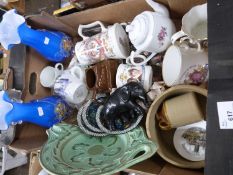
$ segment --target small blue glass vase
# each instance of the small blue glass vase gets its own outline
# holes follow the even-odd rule
[[[36,30],[31,28],[27,25],[23,16],[17,14],[14,9],[6,12],[3,16],[2,20],[0,24],[0,41],[2,45],[5,49],[9,49],[15,45],[21,43],[31,47],[38,51],[43,56],[50,61],[55,62],[63,62],[67,58],[71,56],[73,52],[73,43],[71,38],[67,35],[61,32],[45,30]]]
[[[42,127],[49,128],[55,124],[58,123],[64,119],[64,118],[69,116],[71,112],[70,108],[64,100],[57,96],[50,96],[39,100],[35,100],[27,103],[20,103],[13,100],[9,97],[7,92],[1,90],[0,95],[0,105],[1,109],[0,116],[0,130],[4,130],[8,129],[10,125],[20,124],[23,122],[27,122],[32,123],[38,125]]]

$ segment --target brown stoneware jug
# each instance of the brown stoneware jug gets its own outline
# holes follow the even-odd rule
[[[94,65],[87,69],[86,70],[86,81],[88,89],[94,91],[94,97],[96,93],[106,93],[111,92],[112,88],[116,88],[116,77],[117,69],[120,63],[119,60],[105,60],[103,61],[98,63]]]

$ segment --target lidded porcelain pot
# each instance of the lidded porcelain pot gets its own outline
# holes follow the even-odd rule
[[[136,16],[130,24],[126,26],[126,30],[129,34],[129,37],[131,42],[137,50],[136,53],[138,54],[143,51],[146,51],[154,53],[154,54],[165,51],[169,46],[171,43],[171,39],[172,35],[176,32],[175,26],[173,22],[169,17],[169,13],[165,6],[162,5],[151,0],[146,0],[146,1],[155,11],[156,12],[146,11],[145,11]]]

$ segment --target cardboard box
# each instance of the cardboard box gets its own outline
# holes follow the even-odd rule
[[[34,151],[30,153],[30,158],[29,167],[29,171],[28,175],[38,175],[39,173],[42,169],[41,165],[40,167],[39,158],[39,151]]]
[[[42,169],[42,168],[39,162],[39,151],[34,151],[32,152],[31,152],[30,156],[29,171],[28,175],[38,175],[38,174]],[[112,174],[115,175],[120,175],[120,173],[114,173],[116,174]]]
[[[176,167],[168,163],[166,163],[157,156],[156,156],[137,164],[123,171],[129,173],[134,173],[138,175],[203,175],[203,170],[190,170],[179,168]],[[39,151],[32,151],[30,155],[29,171],[29,175],[38,175],[38,174],[42,169],[39,162]],[[120,175],[120,173],[115,173],[117,174],[112,174],[115,175]]]
[[[66,5],[64,6],[63,7],[61,3],[62,8],[61,6],[61,8],[54,11],[53,14],[53,15],[58,16],[62,16],[77,12],[91,8],[93,8],[105,5],[111,2],[107,1],[108,0],[85,0],[84,8],[77,7],[75,4],[74,2],[74,4],[69,2],[67,2],[69,1],[62,3]],[[81,0],[80,2],[82,2]]]
[[[76,39],[78,26],[80,24],[87,24],[99,20],[107,24],[126,22],[129,22],[138,14],[146,10],[152,11],[152,8],[143,0],[127,0],[116,3],[107,5],[92,9],[90,9],[80,12],[57,18],[44,13],[36,16],[31,16],[27,18],[28,24],[35,28],[42,29],[58,30],[68,34]],[[42,88],[37,78],[35,85],[36,91],[33,96],[28,90],[31,74],[35,73],[38,78],[42,68],[48,65],[49,63],[31,48],[27,52],[27,56],[28,60],[26,65],[27,69],[25,76],[24,100],[27,101],[35,98],[44,97],[52,93]],[[45,130],[30,124],[25,124],[17,127],[17,136],[11,147],[17,149],[22,149],[26,151],[31,151],[37,149],[44,144],[46,137]],[[159,174],[164,175],[169,174],[168,172],[179,175],[186,174],[195,174],[196,172],[174,168],[172,168],[167,164],[164,168],[165,162],[156,158],[151,158],[136,165],[125,171],[148,175],[154,175]],[[205,0],[160,0],[156,1],[165,5],[169,8],[171,16],[179,30],[181,26],[181,17],[193,6],[207,2]],[[199,174],[204,173],[200,171]]]

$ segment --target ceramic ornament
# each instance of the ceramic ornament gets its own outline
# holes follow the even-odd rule
[[[116,134],[120,134],[116,131],[122,131],[126,132],[136,127],[146,113],[144,109],[138,104],[138,102],[142,102],[147,108],[148,104],[146,93],[143,87],[140,83],[136,82],[130,82],[125,85],[115,90],[106,101],[104,105],[103,110],[101,111],[103,115],[99,116],[97,114],[97,123],[101,130],[105,131],[107,133],[112,133],[116,132]]]
[[[173,141],[176,151],[184,158],[191,161],[201,161],[205,160],[206,137],[206,121],[201,121],[199,122],[181,127],[177,128],[174,134]]]

